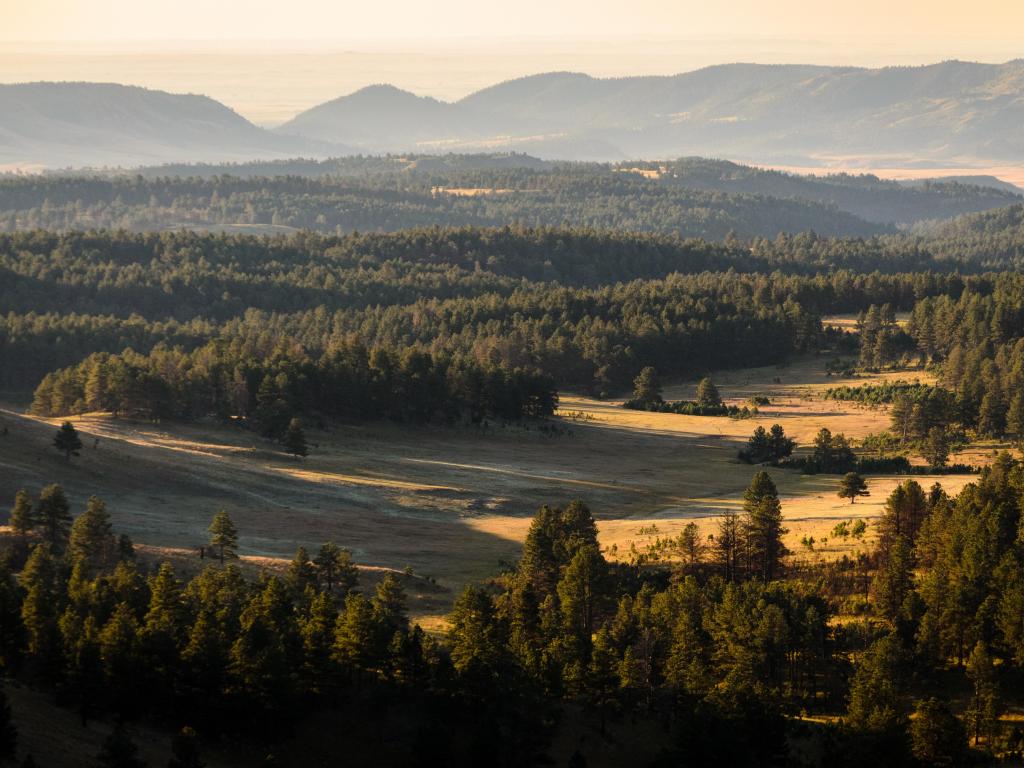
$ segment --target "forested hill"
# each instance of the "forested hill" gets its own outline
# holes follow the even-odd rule
[[[546,162],[520,153],[480,155],[357,156],[318,161],[299,159],[232,164],[159,166],[141,169],[138,174],[53,174],[0,178],[0,232],[43,227],[54,229],[124,228],[137,231],[188,228],[263,233],[308,229],[335,234],[354,231],[388,231],[421,226],[499,226],[506,225],[587,227],[665,233],[722,241],[730,231],[743,238],[813,230],[823,236],[862,237],[891,232],[902,226],[993,209],[1024,201],[1012,188],[936,180],[912,185],[865,175],[802,176],[701,158],[615,164]]]

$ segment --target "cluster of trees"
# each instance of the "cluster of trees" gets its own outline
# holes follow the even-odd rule
[[[101,410],[134,417],[192,419],[209,415],[250,419],[262,434],[284,441],[299,456],[305,447],[296,414],[326,415],[351,420],[382,418],[422,422],[463,419],[476,423],[486,418],[513,420],[551,416],[558,402],[551,378],[539,373],[446,359],[410,349],[400,356],[379,348],[371,352],[359,345],[339,345],[317,359],[294,349],[282,348],[274,341],[275,351],[262,354],[258,345],[212,342],[191,352],[159,346],[146,356],[127,351],[120,355],[94,354],[76,366],[46,375],[36,389],[31,412],[45,417]]]
[[[889,303],[879,307],[873,304],[867,310],[859,314],[856,325],[860,347],[859,364],[865,369],[876,370],[896,362],[903,354],[914,349],[913,341],[897,324],[895,310]]]
[[[773,424],[769,430],[765,430],[761,425],[757,427],[749,439],[747,446],[739,451],[738,458],[745,462],[755,464],[769,464],[776,465],[785,460],[791,455],[796,446],[795,441],[785,435],[784,428],[778,424]]]
[[[665,401],[661,394],[661,387],[657,372],[651,365],[641,370],[634,382],[633,396],[622,405],[629,409],[688,415],[711,416],[725,415],[746,418],[757,414],[757,410],[746,406],[725,405],[717,388],[709,377],[705,377],[698,382],[695,399],[691,401]]]

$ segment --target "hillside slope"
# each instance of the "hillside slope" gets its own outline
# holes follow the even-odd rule
[[[314,142],[276,135],[257,127],[221,103],[204,96],[178,94],[114,84],[84,83],[29,83],[0,86],[0,165],[37,165],[46,167],[115,165],[121,166],[182,161],[225,161],[312,154],[338,153],[339,147],[323,147]]]
[[[420,99],[395,89],[370,88],[302,113],[279,129],[282,133],[353,144],[368,150],[406,150],[438,145],[457,150],[472,147],[514,147],[540,156],[570,159],[614,159],[622,157],[666,157],[697,154],[796,164],[853,156],[892,163],[982,163],[1024,160],[1024,137],[1018,129],[1024,119],[1024,60],[997,65],[951,61],[928,66],[873,69],[795,65],[729,64],[674,76],[599,79],[576,73],[548,73],[497,84],[452,104]]]

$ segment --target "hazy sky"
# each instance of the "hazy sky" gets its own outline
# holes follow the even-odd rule
[[[297,39],[531,35],[576,36],[634,35],[762,35],[790,37],[907,35],[930,39],[937,49],[971,37],[974,42],[1018,42],[1024,30],[1024,2],[1017,0],[844,0],[597,0],[517,0],[513,3],[475,0],[195,0],[0,0],[0,39],[7,41],[73,40],[83,42],[151,38],[204,40],[228,38]]]

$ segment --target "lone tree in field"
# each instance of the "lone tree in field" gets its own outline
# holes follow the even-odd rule
[[[936,426],[931,428],[924,442],[921,453],[925,459],[933,469],[940,469],[946,466],[949,458],[949,444],[945,429],[939,426]]]
[[[857,497],[862,496],[869,496],[870,494],[867,488],[867,484],[863,477],[856,472],[850,472],[845,475],[841,481],[838,496],[841,498],[849,498],[851,503],[855,503]]]
[[[298,457],[304,457],[308,455],[308,449],[301,423],[298,418],[292,418],[287,428],[283,441],[288,452]]]
[[[696,400],[699,405],[713,407],[722,405],[722,399],[717,388],[709,377],[705,377],[699,383],[696,392]]]
[[[214,517],[208,530],[211,535],[210,546],[217,551],[221,566],[228,559],[237,559],[237,542],[238,532],[226,510],[220,510]]]
[[[36,517],[33,513],[32,503],[29,494],[23,489],[18,491],[15,497],[15,502],[10,514],[10,525],[15,534],[25,537],[36,527],[37,523]]]
[[[647,405],[662,403],[661,385],[655,368],[648,366],[641,370],[639,374],[634,381],[633,400],[641,404]]]
[[[65,421],[58,430],[54,438],[53,443],[54,447],[65,454],[66,460],[70,460],[71,455],[77,455],[83,446],[77,431],[71,422]]]

